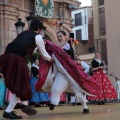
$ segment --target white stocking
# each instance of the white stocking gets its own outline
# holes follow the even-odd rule
[[[58,105],[60,101],[60,97],[61,95],[66,89],[68,85],[68,83],[67,79],[64,74],[63,74],[59,72],[58,72],[55,78],[54,83],[51,89],[52,94],[51,99],[51,103],[54,105]]]
[[[22,101],[21,104],[24,105],[28,105],[28,101]]]
[[[84,110],[85,108],[88,109],[86,102],[87,103],[88,102],[85,96],[82,92],[78,91],[74,85],[71,85],[70,87],[73,91],[74,92],[76,97],[76,101],[81,103],[83,107]]]
[[[5,111],[9,113],[9,112],[13,111],[15,106],[18,102],[18,101],[21,99],[17,97],[16,94],[12,94],[12,99],[11,99],[9,104],[6,110]]]

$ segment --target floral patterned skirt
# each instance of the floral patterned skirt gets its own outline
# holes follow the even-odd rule
[[[57,58],[59,62],[63,67],[65,70],[65,72],[69,74],[69,76],[73,78],[76,83],[77,81],[77,83],[83,90],[92,95],[97,95],[98,93],[98,85],[96,81],[90,76],[84,73],[84,72],[81,66],[76,63],[63,49],[56,45],[52,42],[46,40],[46,42],[45,47],[47,51],[50,55],[54,54],[56,58]],[[40,59],[40,63],[39,68],[40,66],[39,73],[39,77],[38,81],[35,85],[36,91],[40,91],[40,90],[45,83],[45,82],[51,65],[52,64],[46,61],[41,57]]]
[[[99,71],[94,72],[92,76],[97,82],[99,86],[98,91],[99,94],[95,97],[91,96],[88,96],[87,99],[90,100],[98,101],[111,100],[116,100],[117,98],[117,96],[116,91],[114,87],[111,83],[109,79],[106,74],[104,74],[102,70],[97,70]]]

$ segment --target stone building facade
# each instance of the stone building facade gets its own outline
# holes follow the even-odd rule
[[[120,0],[114,0],[116,1],[111,0],[107,1],[109,0],[104,0],[105,7],[105,11],[106,27],[106,36],[107,46],[107,50],[108,66],[108,70],[109,74],[114,73],[112,74],[119,79],[117,79],[119,82],[120,78],[120,25],[119,27],[120,21],[120,13],[119,15],[120,7]],[[110,77],[113,83],[117,82],[115,78],[111,76],[112,77]]]
[[[6,47],[6,45],[14,39],[17,35],[16,28],[14,24],[16,23],[18,18],[22,18],[22,22],[26,23],[25,24],[25,26],[24,30],[28,29],[28,26],[26,18],[29,14],[29,12],[34,12],[34,0],[0,0],[0,54],[4,53],[4,51]],[[72,25],[71,12],[72,8],[69,7],[70,4],[77,6],[81,5],[79,4],[81,3],[77,1],[79,0],[54,0],[54,4],[55,10],[54,8],[55,19],[59,20],[67,24],[71,27],[74,25]],[[51,40],[56,43],[57,41],[56,35],[56,31],[63,28],[58,28],[50,24],[51,23],[47,20],[49,19],[41,18],[37,18],[41,20],[42,20],[44,24],[47,28],[46,30],[46,34],[49,38]]]
[[[103,58],[106,62],[107,64],[107,51],[106,36],[106,28],[105,13],[105,5],[104,0],[92,0],[93,8],[93,18],[94,30],[94,34],[95,50],[96,52],[100,52],[101,53]]]
[[[102,53],[103,59],[105,59],[107,60],[108,70],[108,74],[114,73],[113,74],[113,76],[110,76],[110,79],[114,86],[115,84],[116,86],[116,82],[120,80],[120,45],[120,26],[119,28],[120,20],[120,16],[119,12],[120,8],[119,6],[120,4],[120,0],[94,0],[92,1],[93,5],[94,13],[93,12],[94,24],[94,30],[95,46],[97,52],[97,50],[100,51]]]

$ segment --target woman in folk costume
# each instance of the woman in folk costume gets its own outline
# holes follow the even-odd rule
[[[20,99],[23,101],[25,101],[31,99],[32,95],[32,92],[30,86],[30,79],[29,72],[27,64],[25,60],[25,57],[27,54],[32,55],[33,53],[34,48],[37,46],[40,53],[46,61],[50,62],[54,61],[53,60],[46,50],[45,47],[45,45],[41,35],[40,34],[44,26],[43,25],[39,20],[33,20],[30,25],[30,26],[29,30],[25,31],[24,31],[17,36],[12,42],[7,45],[6,49],[4,54],[0,56],[0,64],[2,71],[3,74],[5,78],[5,84],[8,89],[13,93],[12,98],[6,110],[4,111],[3,116],[4,118],[17,119],[22,119],[22,116],[19,116],[14,113],[14,108],[17,103]],[[21,107],[22,112],[26,113],[28,115],[33,115],[37,113],[37,111],[28,106],[24,104],[22,104]],[[26,52],[29,50],[29,53]]]
[[[86,104],[87,101],[84,95],[84,93],[89,95],[93,95],[97,94],[97,89],[98,85],[97,84],[92,77],[91,77],[84,73],[83,69],[79,66],[76,63],[71,57],[71,56],[66,53],[66,51],[70,53],[73,53],[73,58],[74,56],[74,52],[71,52],[71,45],[65,41],[69,39],[68,38],[66,35],[63,35],[63,32],[58,32],[58,39],[60,42],[58,47],[55,44],[49,41],[46,41],[46,50],[47,50],[49,54],[51,54],[54,59],[54,63],[52,65],[42,59],[40,59],[40,68],[41,68],[39,72],[39,80],[37,84],[36,82],[36,89],[38,92],[41,88],[45,91],[50,91],[52,92],[51,101],[50,110],[53,110],[56,105],[58,105],[58,104],[60,100],[60,95],[64,92],[76,93],[75,94],[76,96],[78,101],[82,103],[83,107],[83,113],[89,113],[89,110]],[[65,24],[62,24],[62,26],[67,27]],[[59,47],[61,44],[62,48],[60,47]],[[65,51],[62,49],[66,49]],[[72,34],[73,36],[73,33],[69,33]]]
[[[116,100],[117,98],[116,91],[110,81],[107,76],[104,72],[103,69],[104,71],[104,65],[102,59],[101,61],[101,56],[99,52],[98,51],[95,55],[95,59],[91,62],[93,74],[92,77],[95,79],[99,86],[98,88],[99,92],[98,90],[99,93],[96,97],[88,96],[88,100],[90,100],[97,101],[99,106],[101,104],[105,104],[104,101],[107,100]]]
[[[39,59],[35,59],[33,65],[32,63],[31,73],[32,77],[30,81],[31,89],[33,94],[31,100],[30,98],[30,102],[34,102],[35,103],[35,107],[40,107],[39,103],[43,102],[47,102],[51,100],[50,99],[48,93],[42,92],[36,92],[35,87],[35,85],[34,85],[37,81],[39,77],[38,73],[39,69]]]

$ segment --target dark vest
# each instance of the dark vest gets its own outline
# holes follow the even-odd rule
[[[26,50],[31,47],[35,45],[35,36],[38,34],[32,31],[28,30],[26,31],[25,31],[21,33],[16,37],[18,38],[16,38],[11,42],[14,43],[19,44],[21,46]]]
[[[63,49],[67,54],[71,56],[72,59],[74,59],[74,51],[71,45],[70,44],[70,49],[68,50]]]
[[[25,31],[21,33],[10,43],[8,45],[6,49],[5,53],[12,53],[18,55],[22,57],[25,57],[27,53],[29,57],[30,55],[31,57],[33,50],[34,50],[36,46],[35,41],[35,36],[38,34],[33,31],[28,30],[26,31]]]
[[[71,56],[72,59],[74,59],[74,52],[73,48],[71,44],[71,41],[68,41],[68,42],[70,45],[70,49],[68,50],[63,49],[67,54]],[[69,37],[72,38],[74,38],[74,33],[69,33]]]
[[[92,68],[94,68],[98,67],[103,66],[103,62],[101,63],[102,64],[98,63],[95,59],[91,62]]]

